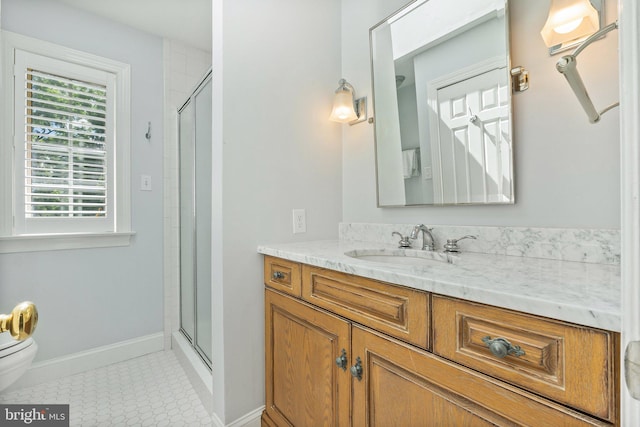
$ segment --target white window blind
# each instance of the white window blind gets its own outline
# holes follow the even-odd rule
[[[25,123],[25,214],[26,218],[45,217],[104,217],[108,215],[107,192],[107,158],[105,133],[106,127],[106,100],[107,94],[105,86],[71,79],[32,69],[27,69],[24,92],[26,106]]]
[[[14,227],[17,234],[42,234],[80,232],[113,232],[115,228],[115,194],[114,189],[115,177],[115,119],[114,114],[115,76],[109,72],[32,53],[16,50],[15,65],[15,192]]]

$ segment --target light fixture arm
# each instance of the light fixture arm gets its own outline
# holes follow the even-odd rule
[[[618,21],[616,21],[602,28],[584,40],[574,51],[570,56],[576,57],[589,45],[594,41],[602,36],[615,29],[618,29]]]
[[[591,100],[577,69],[577,56],[591,43],[605,34],[619,27],[617,21],[604,27],[587,38],[572,54],[564,56],[557,62],[556,67],[559,72],[563,74],[579,101],[586,113],[591,123],[595,123],[599,121],[602,114],[619,105],[619,102],[613,104],[598,112]]]

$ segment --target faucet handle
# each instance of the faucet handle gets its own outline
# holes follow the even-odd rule
[[[460,249],[457,244],[459,240],[468,239],[477,239],[477,236],[471,235],[467,235],[457,239],[447,239],[447,243],[444,246],[444,251],[447,252],[452,252],[456,253],[460,251]]]
[[[404,236],[400,233],[396,231],[392,232],[392,236],[397,234],[400,238],[399,243],[398,241],[399,248],[409,248],[411,247],[411,243],[408,236]]]

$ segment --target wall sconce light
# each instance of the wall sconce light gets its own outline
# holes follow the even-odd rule
[[[571,48],[575,46],[586,38],[600,29],[603,22],[603,6],[604,0],[552,0],[547,20],[541,32],[542,37],[549,50],[550,55],[552,55]]]
[[[352,85],[348,83],[345,79],[339,79],[339,86],[336,90],[332,111],[330,115],[329,120],[342,123],[348,123],[352,125],[363,121],[367,119],[366,97],[359,98],[354,100],[355,96],[355,91]]]

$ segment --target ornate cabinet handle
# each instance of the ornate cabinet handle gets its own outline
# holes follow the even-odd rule
[[[513,355],[519,357],[525,355],[525,351],[520,348],[522,347],[512,345],[510,342],[503,338],[492,339],[488,336],[481,339],[486,345],[489,349],[493,355],[499,358],[503,358],[509,355]]]
[[[275,280],[280,280],[285,278],[285,274],[283,272],[279,271],[276,271],[272,273],[272,278]]]
[[[347,365],[348,363],[347,358],[347,354],[345,349],[342,349],[341,356],[337,357],[335,361],[337,366],[345,371],[346,371]]]
[[[350,368],[351,375],[355,378],[357,378],[360,382],[362,379],[363,370],[362,366],[362,362],[360,357],[356,357],[356,364]]]

